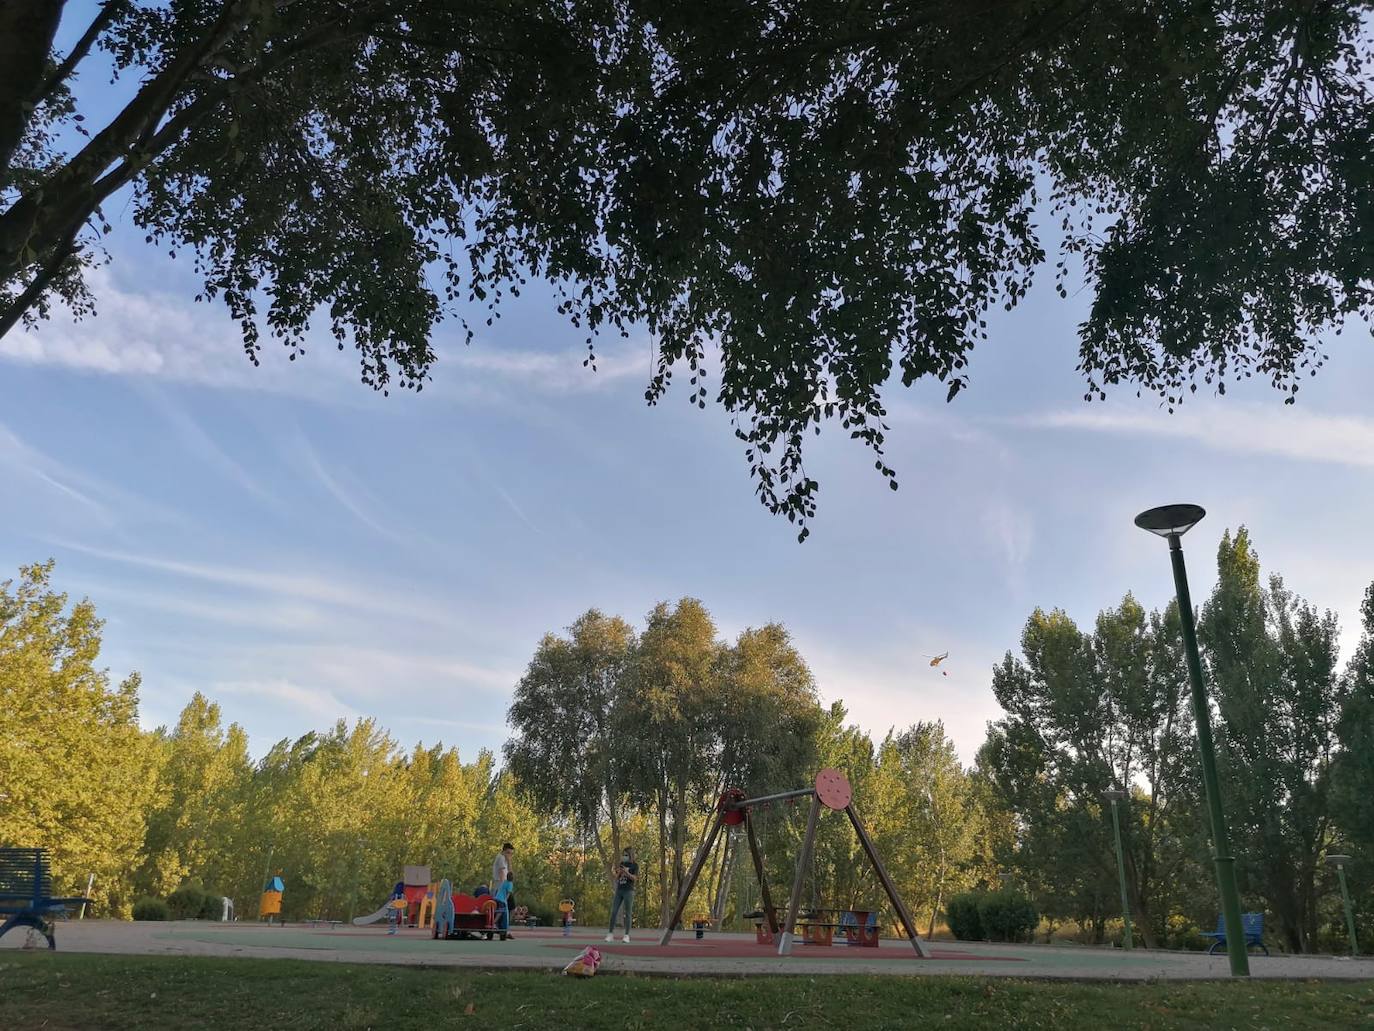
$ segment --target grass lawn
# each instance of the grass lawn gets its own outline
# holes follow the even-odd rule
[[[0,958],[0,1029],[203,1028],[207,1029],[496,1027],[505,1031],[572,1028],[848,1028],[997,1029],[1007,1028],[1272,1029],[1374,1029],[1374,982],[1305,982],[1093,984],[927,976],[906,978],[861,976],[674,979],[610,974],[580,981],[551,974],[273,960],[9,952]]]

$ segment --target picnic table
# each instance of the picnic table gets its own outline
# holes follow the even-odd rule
[[[52,897],[51,892],[51,873],[46,850],[39,848],[0,848],[0,914],[10,914],[0,929],[0,937],[16,926],[26,926],[37,930],[47,938],[49,949],[55,949],[55,939],[51,916],[64,916],[69,906],[88,904],[91,900],[81,897]]]
[[[832,945],[835,932],[840,930],[848,944],[866,947],[877,947],[879,938],[876,912],[856,909],[812,909],[805,910],[799,915],[798,926],[803,944]]]

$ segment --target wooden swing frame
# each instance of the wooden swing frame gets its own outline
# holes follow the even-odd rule
[[[790,956],[795,935],[805,874],[813,857],[818,818],[822,807],[846,814],[867,857],[897,915],[918,958],[929,958],[928,946],[919,936],[913,919],[883,863],[852,802],[852,791],[845,775],[839,770],[828,768],[818,771],[815,786],[748,799],[740,789],[727,789],[718,800],[714,815],[694,858],[671,916],[661,931],[660,946],[668,945],[709,855],[712,851],[723,827],[743,824],[760,890],[764,920],[777,939],[779,956]],[[778,926],[752,815],[752,808],[805,797],[811,798],[801,850],[782,928]]]

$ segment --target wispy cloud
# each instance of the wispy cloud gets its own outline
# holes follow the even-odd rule
[[[151,291],[135,292],[120,288],[108,269],[93,269],[88,278],[97,300],[98,315],[77,321],[63,305],[57,305],[51,319],[28,331],[15,331],[0,339],[0,358],[23,364],[54,366],[100,374],[159,378],[221,386],[263,386],[267,377],[254,369],[243,354],[241,340],[223,310],[189,304],[180,298]]]
[[[233,697],[265,700],[291,710],[320,724],[332,724],[339,719],[354,720],[362,715],[327,688],[307,686],[288,679],[218,681],[210,687],[211,697],[222,695]]]
[[[106,530],[131,521],[144,521],[166,525],[184,523],[183,514],[101,478],[73,468],[30,443],[4,424],[0,422],[0,476],[12,482],[28,478],[42,485],[45,490],[24,494],[25,500],[38,499],[43,502],[40,506],[48,525],[71,525],[70,514],[85,513],[80,522],[88,525],[91,519]],[[16,492],[0,492],[0,499],[18,497]]]
[[[1279,457],[1301,461],[1337,464],[1374,469],[1374,419],[1359,416],[1324,414],[1294,406],[1230,404],[1221,403],[1200,411],[1179,411],[1172,415],[1161,411],[1077,410],[1040,413],[1016,421],[1030,427],[1189,439],[1205,446],[1230,453]]]
[[[91,270],[88,279],[97,301],[97,314],[77,321],[66,307],[57,303],[52,318],[30,331],[15,331],[0,339],[0,362],[63,368],[93,374],[172,381],[224,388],[269,391],[333,401],[359,400],[371,392],[357,383],[357,368],[348,354],[339,354],[323,330],[315,330],[305,361],[290,362],[283,349],[267,345],[256,367],[246,358],[239,329],[220,304],[196,304],[183,296],[159,291],[127,289],[107,268]],[[609,341],[597,350],[596,370],[582,366],[588,352],[575,348],[526,349],[456,344],[439,336],[434,388],[449,399],[501,404],[503,388],[514,387],[547,395],[597,391],[632,376],[648,381],[653,353],[645,338]]]
[[[441,361],[458,369],[485,374],[490,377],[519,382],[553,394],[596,390],[629,377],[636,377],[647,382],[652,372],[653,355],[649,341],[639,336],[598,345],[594,369],[583,364],[589,353],[582,349],[540,350],[490,347],[480,344],[455,349],[442,356]]]
[[[414,542],[412,538],[398,531],[384,521],[384,517],[375,513],[381,508],[367,490],[356,483],[347,490],[339,478],[326,468],[315,450],[303,434],[297,434],[297,449],[304,463],[316,480],[339,505],[361,523],[381,536],[396,543],[406,544]]]
[[[44,453],[30,445],[7,427],[0,423],[0,464],[13,472],[30,477],[44,484],[65,499],[78,502],[107,522],[111,519],[107,506],[72,484],[80,481],[81,477]]]
[[[147,555],[89,546],[58,539],[49,539],[48,544],[105,560],[281,598],[291,602],[312,602],[368,613],[384,610],[405,620],[426,625],[451,627],[454,615],[450,608],[435,600],[417,596],[414,592],[402,593],[390,592],[355,579],[344,580],[307,572],[284,572],[256,569],[241,565],[227,565],[164,559]]]
[[[542,534],[540,528],[534,523],[506,490],[498,484],[494,486],[496,493],[508,508],[515,514],[517,518],[536,534]]]
[[[337,640],[325,643],[276,645],[269,650],[287,664],[310,671],[313,676],[331,683],[348,685],[358,694],[370,697],[386,697],[396,685],[409,684],[427,689],[438,680],[448,687],[458,686],[481,691],[509,692],[520,677],[518,672],[477,664],[451,653],[437,654],[414,650],[353,646]]]
[[[279,511],[283,508],[281,501],[262,484],[258,479],[227,453],[187,411],[165,391],[148,383],[141,393],[159,410],[174,431],[174,439],[203,462],[273,509]]]
[[[99,600],[102,607],[113,605],[171,615],[181,620],[201,621],[219,631],[226,626],[240,626],[286,633],[321,630],[336,625],[319,606],[300,603],[269,603],[258,597],[234,601],[191,597],[186,590],[132,589],[126,585],[78,576],[68,580],[73,590]]]
[[[1011,580],[1019,585],[1021,581],[1021,570],[1030,555],[1033,537],[1032,524],[1033,517],[1029,511],[1014,508],[1006,502],[996,502],[983,512],[984,527],[1002,555]]]

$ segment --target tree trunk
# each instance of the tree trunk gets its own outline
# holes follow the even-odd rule
[[[660,902],[660,926],[664,926],[669,918],[675,901],[670,895],[667,831],[667,802],[666,791],[660,790],[657,794],[659,853],[658,857]]]
[[[4,180],[11,161],[28,124],[34,101],[39,97],[55,34],[61,19],[64,0],[0,0],[0,181]]]

